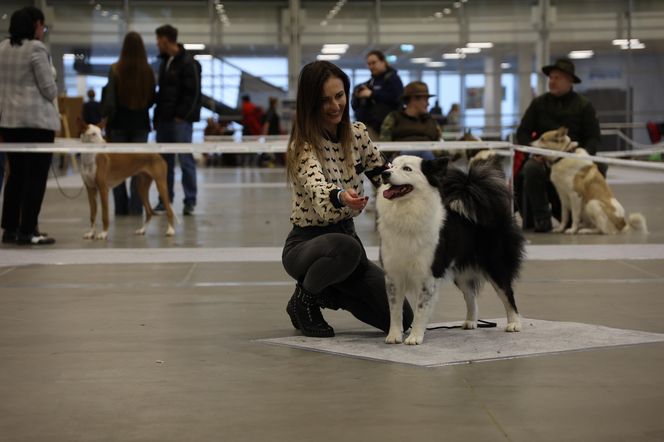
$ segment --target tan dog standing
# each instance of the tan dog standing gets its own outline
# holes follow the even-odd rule
[[[159,154],[81,153],[81,175],[87,191],[90,210],[90,219],[91,229],[83,235],[85,239],[106,239],[108,235],[109,219],[109,209],[108,198],[109,190],[123,182],[129,177],[137,175],[137,189],[146,214],[143,226],[134,232],[138,235],[143,235],[154,213],[149,203],[149,191],[151,183],[155,181],[161,199],[166,209],[168,223],[167,236],[173,236],[175,232],[173,225],[174,214],[169,201],[166,181],[167,173],[167,164]],[[100,128],[89,124],[81,136],[81,141],[85,143],[104,143]],[[97,194],[99,193],[101,202],[103,230],[96,234]]]
[[[574,153],[579,157],[569,158],[546,157],[551,167],[551,180],[555,187],[561,201],[561,225],[553,231],[559,233],[564,232],[568,234],[590,234],[594,233],[615,234],[632,230],[647,233],[646,221],[642,214],[634,213],[627,216],[624,209],[612,193],[605,179],[594,162],[586,158],[589,154],[567,135],[567,128],[563,127],[558,129],[545,132],[532,146],[551,150]],[[572,217],[572,224],[570,228],[565,229],[568,222],[570,210]],[[587,227],[581,229],[582,224]]]

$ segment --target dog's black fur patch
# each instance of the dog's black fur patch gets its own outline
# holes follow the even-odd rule
[[[440,158],[432,160],[423,160],[421,166],[422,173],[424,174],[430,184],[434,187],[440,188],[441,182],[447,171],[448,163],[448,158]]]
[[[516,225],[510,209],[510,194],[501,171],[489,162],[479,162],[471,167],[468,173],[456,168],[447,169],[447,161],[442,164],[423,161],[422,169],[428,179],[430,175],[440,183],[434,186],[439,189],[446,212],[446,218],[441,229],[439,241],[432,266],[433,277],[442,278],[453,264],[456,273],[472,268],[482,271],[504,291],[511,305],[517,311],[512,286],[518,275],[524,255],[524,240],[520,228]],[[465,214],[456,209],[463,206]]]

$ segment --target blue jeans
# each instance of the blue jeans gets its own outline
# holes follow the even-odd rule
[[[141,215],[143,207],[136,185],[136,178],[134,175],[130,182],[130,197],[128,195],[125,181],[113,189],[113,193],[115,206],[115,215]],[[143,143],[147,142],[149,130],[113,129],[109,129],[109,141],[115,143]]]
[[[193,125],[189,122],[167,122],[159,121],[157,125],[156,140],[159,143],[192,143]],[[192,154],[182,153],[177,154],[182,172],[182,184],[185,196],[184,201],[184,205],[196,206],[197,191],[196,170],[196,164]],[[166,160],[168,168],[167,177],[168,192],[170,201],[173,202],[174,196],[174,180],[175,154],[162,154],[162,157]]]

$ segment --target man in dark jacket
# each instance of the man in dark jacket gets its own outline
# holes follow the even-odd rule
[[[403,92],[403,85],[397,71],[388,65],[385,55],[381,51],[373,50],[368,53],[366,61],[372,76],[370,80],[357,86],[353,92],[351,103],[356,119],[362,122],[367,126],[371,138],[375,140],[380,132],[381,125],[384,119],[390,112],[401,109],[400,97]]]
[[[526,111],[517,130],[517,142],[522,145],[528,145],[547,131],[564,126],[568,128],[568,136],[591,154],[595,154],[600,144],[600,129],[594,108],[588,99],[573,90],[573,85],[582,82],[575,74],[574,64],[570,60],[560,59],[553,64],[542,68],[542,72],[549,77],[549,92],[535,98]],[[549,178],[550,171],[543,157],[533,154],[524,163],[517,177],[516,183],[517,199],[525,227],[529,227],[532,221],[536,232],[547,232],[552,229],[550,204],[553,205],[555,216],[560,213],[560,203],[554,187]]]
[[[161,62],[158,83],[159,88],[156,99],[156,107],[154,113],[154,124],[157,132],[156,136],[157,142],[166,143],[172,142],[179,143],[188,143],[192,142],[193,123],[200,120],[201,97],[200,64],[177,41],[178,30],[170,25],[164,25],[156,29],[157,43],[160,53]],[[192,154],[186,153],[179,153],[178,158],[182,171],[182,184],[185,193],[183,215],[189,215],[193,214],[197,196],[196,173],[196,165]],[[162,154],[168,165],[168,174],[167,178],[169,197],[172,203],[174,196],[174,176],[175,154]],[[164,210],[161,202],[154,210]]]

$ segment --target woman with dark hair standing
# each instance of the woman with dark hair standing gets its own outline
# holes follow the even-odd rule
[[[154,103],[155,95],[155,76],[148,62],[145,47],[140,34],[132,31],[125,36],[119,60],[111,66],[109,73],[109,81],[103,101],[103,113],[107,118],[107,135],[110,142],[125,143],[143,143],[147,142],[150,130],[149,109]],[[136,189],[136,179],[132,176],[131,183],[131,199],[128,199],[126,184],[122,183],[114,188],[115,214],[120,215],[133,214],[138,215],[142,214],[142,204]]]
[[[46,28],[43,13],[35,7],[28,6],[13,13],[10,20],[10,38],[0,42],[0,131],[5,143],[53,143],[56,130],[60,130],[60,118],[54,103],[57,96],[57,89],[49,52],[42,42]],[[55,240],[38,232],[38,218],[43,200],[52,157],[52,153],[27,153],[12,152],[7,154],[9,165],[9,174],[4,194],[2,217],[3,243],[14,243],[30,245],[54,244]]]
[[[300,73],[296,104],[295,120],[288,145],[286,164],[288,181],[292,190],[292,210],[290,219],[293,227],[286,240],[282,258],[285,269],[297,282],[295,291],[286,308],[292,322],[305,336],[330,337],[335,333],[321,315],[320,307],[349,310],[356,318],[387,333],[390,320],[383,270],[368,260],[362,244],[355,231],[353,217],[359,215],[367,203],[367,198],[363,196],[362,172],[377,186],[380,181],[380,173],[388,167],[380,152],[372,143],[364,124],[350,122],[347,99],[351,83],[345,73],[334,64],[324,61],[316,61],[305,66]],[[409,328],[414,316],[407,302],[404,308],[404,330]]]

